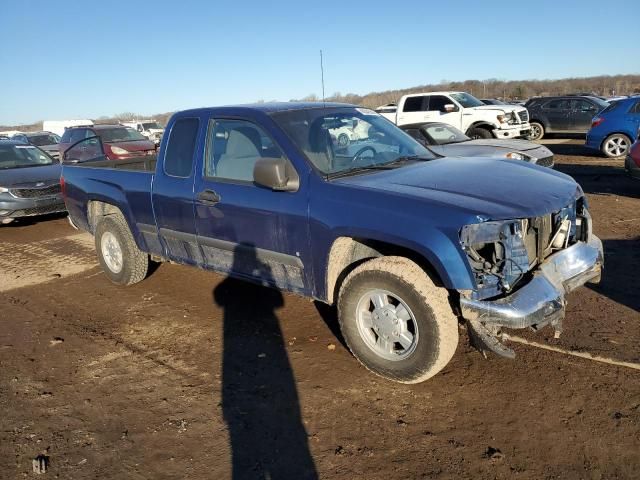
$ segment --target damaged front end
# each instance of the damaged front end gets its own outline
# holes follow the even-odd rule
[[[553,213],[533,218],[504,221],[492,221],[464,226],[460,233],[461,244],[467,256],[477,286],[474,290],[460,292],[460,307],[462,316],[467,322],[472,340],[482,350],[489,350],[512,359],[515,353],[500,342],[502,328],[519,329],[529,327],[536,330],[550,324],[556,329],[556,338],[560,334],[565,311],[565,295],[586,282],[599,283],[603,263],[602,242],[592,233],[591,220],[585,200],[581,197],[571,204]]]

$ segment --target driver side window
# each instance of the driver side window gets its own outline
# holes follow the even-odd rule
[[[207,150],[205,158],[205,177],[240,181],[245,182],[253,182],[253,172],[256,162],[261,158],[283,158],[284,154],[267,133],[260,127],[248,121],[242,120],[212,119],[209,124],[207,138]]]
[[[435,95],[428,97],[429,103],[428,111],[433,111],[446,112],[445,105],[450,104],[454,104],[452,100],[444,96],[440,95]]]

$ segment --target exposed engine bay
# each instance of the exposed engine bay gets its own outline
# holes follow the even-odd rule
[[[556,212],[537,217],[504,221],[493,221],[470,225],[463,227],[460,236],[462,246],[466,254],[476,281],[477,288],[472,294],[471,298],[480,300],[507,294],[514,290],[522,280],[526,278],[535,267],[543,262],[548,256],[577,242],[587,240],[592,225],[585,199],[581,197],[571,204]]]

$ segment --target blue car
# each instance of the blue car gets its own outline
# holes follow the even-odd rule
[[[640,125],[640,97],[636,96],[616,101],[612,103],[592,120],[592,125],[586,136],[586,147],[601,151],[604,155],[611,158],[625,156],[629,151],[631,145],[638,136]]]

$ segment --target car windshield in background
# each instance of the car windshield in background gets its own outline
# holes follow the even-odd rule
[[[113,128],[96,129],[96,134],[101,138],[103,142],[108,143],[118,142],[148,140],[148,139],[132,128],[125,128],[115,127]]]
[[[34,146],[20,145],[4,145],[0,144],[0,169],[7,169],[33,167],[53,164],[55,162],[53,158]]]
[[[28,137],[29,141],[32,145],[38,146],[53,145],[58,144],[60,139],[57,135],[52,135],[46,134],[48,135],[34,135]]]
[[[383,117],[370,109],[345,107],[346,108],[323,108],[287,111],[274,113],[272,117],[290,137],[318,170],[327,175],[360,171],[368,169],[383,168],[403,159],[432,159],[436,157],[412,138]]]
[[[143,123],[142,126],[144,130],[157,129],[162,129],[162,127],[156,122],[151,122],[147,123]]]
[[[485,104],[473,96],[469,94],[464,92],[458,93],[452,93],[451,96],[453,98],[465,108],[469,108],[481,106],[484,106]]]
[[[445,124],[436,124],[434,125],[426,125],[422,127],[424,132],[430,137],[434,144],[439,145],[443,145],[463,142],[471,139],[457,129]]]

